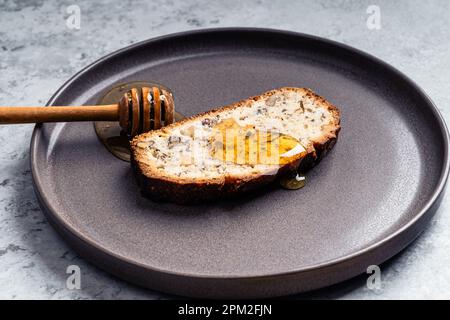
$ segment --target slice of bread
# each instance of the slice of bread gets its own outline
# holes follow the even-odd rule
[[[340,113],[336,107],[309,89],[284,87],[280,89],[269,91],[260,95],[186,119],[171,125],[139,135],[131,141],[131,162],[139,183],[144,195],[157,200],[164,200],[182,204],[189,203],[197,203],[225,196],[243,193],[260,187],[273,181],[285,173],[294,170],[306,171],[317,163],[335,143],[340,129]],[[221,123],[226,121],[236,122],[239,128],[258,130],[262,132],[273,132],[295,138],[301,146],[301,151],[281,163],[246,161],[236,162],[214,156],[215,141],[211,140]]]

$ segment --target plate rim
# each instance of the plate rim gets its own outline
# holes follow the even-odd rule
[[[400,238],[428,214],[434,215],[433,206],[438,203],[443,194],[449,176],[450,162],[448,152],[450,138],[448,128],[440,111],[428,95],[411,79],[393,66],[371,54],[343,43],[317,36],[293,31],[267,28],[231,27],[225,28],[209,28],[183,31],[160,36],[141,41],[112,52],[96,60],[77,72],[59,87],[47,102],[46,106],[52,105],[59,95],[68,87],[81,76],[103,62],[130,50],[154,43],[161,40],[172,40],[176,38],[202,34],[240,32],[280,35],[302,38],[305,40],[318,42],[328,46],[337,47],[342,50],[353,53],[387,69],[405,82],[421,96],[427,103],[426,107],[431,111],[439,126],[439,133],[443,141],[443,163],[438,182],[431,195],[426,202],[416,214],[403,225],[385,237],[352,253],[326,261],[297,269],[284,272],[274,272],[257,275],[235,275],[217,274],[213,275],[183,272],[162,269],[145,264],[114,252],[102,246],[79,231],[61,217],[48,199],[39,177],[37,160],[38,138],[41,133],[42,124],[36,124],[31,137],[30,148],[30,166],[33,184],[38,200],[43,207],[43,211],[49,220],[54,219],[58,226],[63,228],[74,237],[104,254],[110,257],[149,271],[177,277],[185,277],[201,279],[220,280],[232,279],[243,280],[250,280],[288,276],[326,268],[347,263],[356,258],[366,254],[372,253],[377,249],[386,246],[392,241]],[[383,260],[385,261],[402,250],[398,250]],[[419,235],[423,228],[419,229],[413,238]],[[411,241],[403,244],[403,248],[407,246]]]

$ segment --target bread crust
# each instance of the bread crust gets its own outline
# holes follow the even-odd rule
[[[332,127],[328,128],[322,136],[312,142],[312,147],[308,148],[306,156],[281,166],[277,171],[245,175],[237,177],[227,176],[223,179],[176,179],[172,177],[165,177],[159,176],[156,170],[146,163],[139,161],[142,150],[136,146],[141,135],[134,138],[131,142],[131,165],[143,195],[157,201],[168,201],[180,204],[193,204],[205,202],[210,200],[244,194],[269,184],[288,172],[295,170],[306,172],[316,165],[333,147],[337,140],[340,129],[340,112],[338,108],[310,89],[304,88],[283,87],[279,89],[269,91],[258,96],[251,97],[221,108],[217,108],[195,116],[187,118],[158,130],[142,134],[147,136],[162,133],[170,132],[171,128],[192,120],[209,116],[218,112],[238,108],[252,100],[256,101],[284,91],[297,91],[328,109],[334,120]]]

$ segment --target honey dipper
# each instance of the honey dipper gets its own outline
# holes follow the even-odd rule
[[[117,104],[103,105],[77,106],[22,107],[0,107],[0,124],[38,123],[43,122],[65,122],[88,121],[118,121],[120,126],[127,134],[130,137],[155,129],[159,129],[163,126],[173,123],[175,120],[174,102],[171,93],[164,89],[156,87],[143,87],[140,89],[133,88],[125,93]]]

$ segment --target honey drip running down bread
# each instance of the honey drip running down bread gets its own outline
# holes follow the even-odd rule
[[[182,204],[200,202],[243,193],[259,188],[294,170],[305,171],[314,166],[333,146],[336,141],[340,128],[340,114],[338,109],[330,103],[310,90],[303,88],[283,88],[267,92],[257,96],[186,119],[158,130],[151,131],[135,137],[131,143],[132,165],[144,195],[157,200],[164,200]]]

